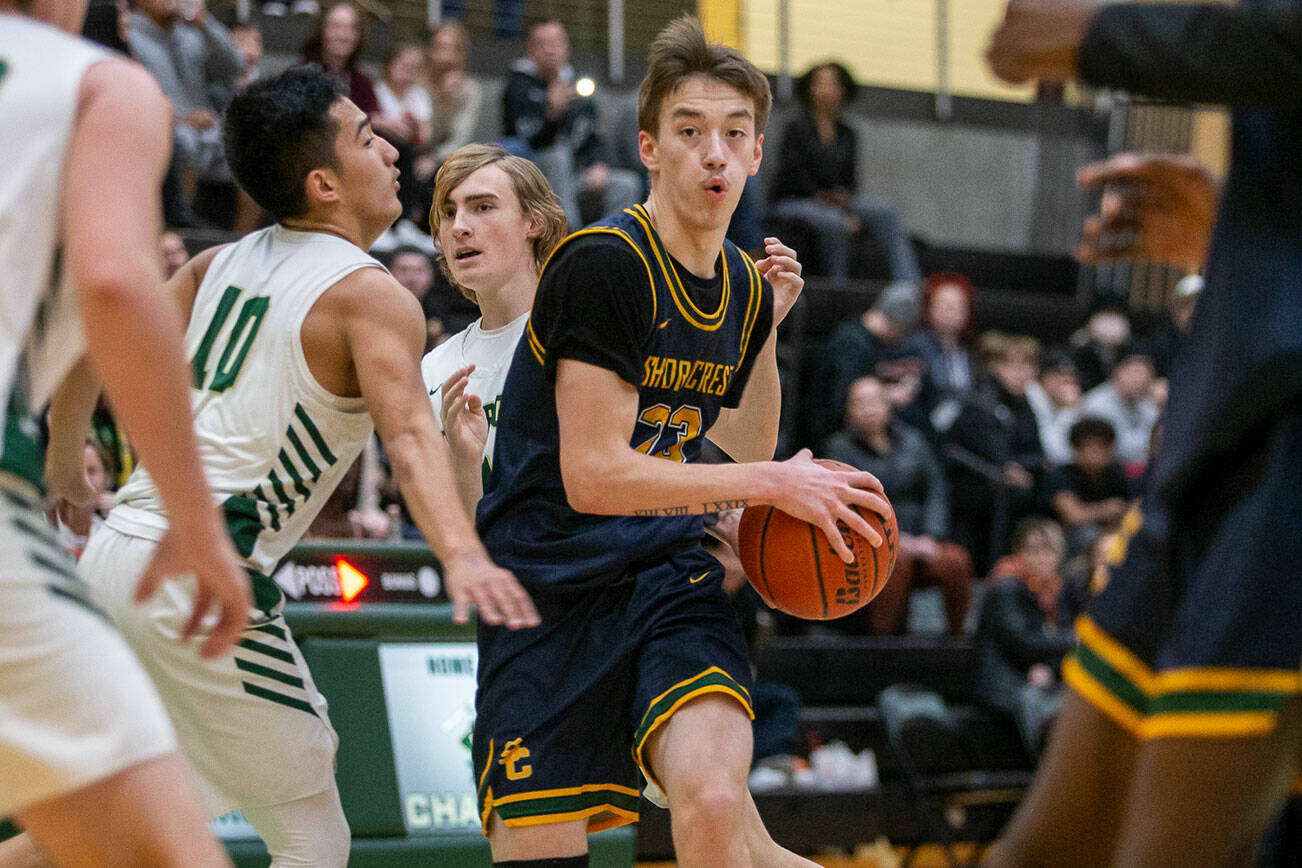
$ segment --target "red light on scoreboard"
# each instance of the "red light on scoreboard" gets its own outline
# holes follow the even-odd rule
[[[352,603],[370,583],[369,577],[343,558],[335,558],[335,567],[338,575],[342,601],[346,603]]]

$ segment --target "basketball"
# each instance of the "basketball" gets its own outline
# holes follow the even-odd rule
[[[884,539],[878,548],[839,521],[839,529],[856,559],[850,565],[844,562],[829,543],[821,529],[771,506],[755,506],[744,509],[739,528],[740,559],[751,584],[770,607],[806,620],[830,620],[848,615],[871,601],[886,584],[895,563],[899,529],[893,512],[888,522],[862,507],[853,507]],[[830,468],[853,470],[852,466],[823,458],[815,461]]]

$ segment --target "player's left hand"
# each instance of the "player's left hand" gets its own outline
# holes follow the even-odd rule
[[[486,444],[489,426],[481,399],[477,396],[466,392],[474,365],[469,365],[454,372],[441,386],[441,418],[451,451],[458,462],[469,461],[477,465]]]
[[[765,257],[755,263],[761,275],[768,280],[774,291],[774,327],[781,323],[794,305],[803,289],[802,267],[795,250],[785,245],[777,237],[765,237]]]
[[[510,572],[495,565],[482,549],[468,551],[446,558],[444,562],[444,579],[453,607],[453,621],[461,625],[468,621],[470,606],[476,606],[481,621],[490,625],[504,624],[511,629],[529,628],[539,625],[540,619],[529,595]]]
[[[1089,23],[1103,0],[1009,0],[1003,21],[992,37],[985,55],[992,71],[997,77],[1010,84],[1021,84],[1031,80],[1058,82],[1070,80],[1077,75],[1077,55]]]

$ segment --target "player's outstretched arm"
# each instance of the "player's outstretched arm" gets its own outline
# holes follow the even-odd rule
[[[510,573],[493,564],[475,532],[459,496],[447,446],[435,420],[419,370],[425,337],[424,319],[416,299],[383,270],[364,268],[343,279],[330,294],[343,312],[343,329],[359,386],[387,454],[398,485],[412,517],[443,564],[447,588],[454,604],[454,620],[466,622],[471,604],[478,607],[480,617],[488,624],[505,624],[512,628],[536,626],[539,619],[528,595]]]
[[[891,509],[875,476],[866,472],[833,470],[814,463],[807,450],[784,462],[760,462],[729,465],[685,464],[641,454],[629,445],[638,406],[638,391],[611,370],[563,357],[557,364],[556,399],[560,438],[560,464],[568,502],[576,511],[608,515],[669,516],[716,512],[758,504],[771,504],[822,529],[845,562],[854,560],[835,524],[841,521],[876,545],[881,538],[850,505],[857,505],[887,517]]]
[[[171,566],[197,574],[196,620],[213,608],[220,616],[201,652],[211,657],[229,648],[246,626],[251,598],[248,579],[221,524],[201,468],[192,425],[187,367],[182,353],[180,317],[163,290],[157,251],[161,217],[157,193],[169,155],[171,109],[151,77],[140,66],[112,59],[95,64],[83,79],[76,123],[63,181],[62,222],[66,264],[77,288],[87,329],[88,353],[140,455],[149,466],[167,508],[172,531],[184,542]],[[149,572],[140,589],[150,593],[160,576]]]

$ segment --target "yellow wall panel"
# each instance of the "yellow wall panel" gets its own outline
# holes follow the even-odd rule
[[[816,62],[833,58],[842,61],[862,84],[911,90],[935,91],[938,83],[937,52],[937,0],[788,0],[790,27],[790,72],[797,77]],[[1024,101],[1031,97],[1030,88],[1008,88],[997,82],[987,71],[983,56],[988,39],[1001,18],[1005,0],[948,0],[949,83],[952,91],[960,95]],[[741,0],[741,41],[749,57],[768,73],[779,71],[778,0]]]

